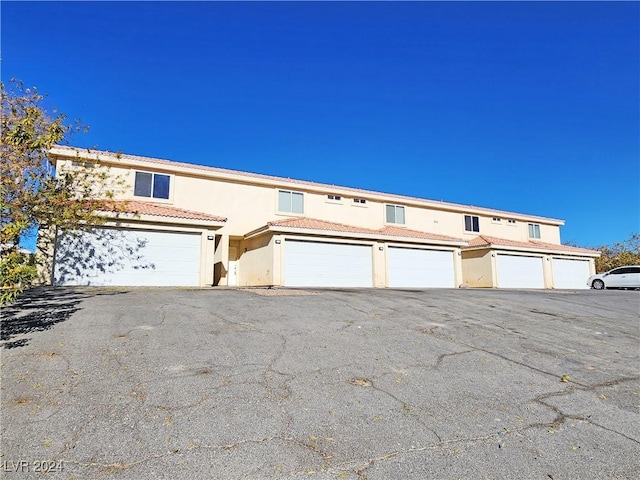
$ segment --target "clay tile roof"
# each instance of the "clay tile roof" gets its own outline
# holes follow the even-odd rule
[[[558,251],[564,251],[568,253],[585,254],[600,254],[599,251],[564,245],[552,244],[535,240],[523,241],[518,241],[500,238],[485,235],[481,235],[469,241],[469,247],[481,247],[485,246],[489,247],[493,246],[520,247],[526,249],[534,249]]]
[[[370,230],[365,228],[349,226],[348,225],[330,222],[304,217],[292,218],[270,222],[269,221],[268,226],[274,226],[294,228],[314,230],[320,230],[353,233],[365,233],[370,234],[375,232],[374,230]]]
[[[201,220],[222,222],[226,222],[227,219],[223,217],[177,208],[164,205],[140,201],[114,201],[107,205],[108,211],[158,216],[194,220]]]
[[[442,235],[406,229],[401,227],[389,226],[376,230],[336,223],[304,217],[268,222],[269,227],[283,227],[313,230],[319,230],[331,232],[355,233],[379,236],[414,238],[464,243],[465,241],[458,238]]]
[[[457,242],[466,242],[462,239],[454,237],[431,233],[412,230],[394,226],[387,226],[377,231],[381,234],[388,236],[394,236],[438,240]]]

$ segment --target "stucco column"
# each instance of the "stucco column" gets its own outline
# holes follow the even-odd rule
[[[214,253],[214,264],[221,263],[222,266],[220,279],[217,285],[224,286],[228,286],[228,278],[227,274],[228,270],[229,250],[229,235],[221,235],[220,241],[218,242],[218,246]]]
[[[497,259],[497,254],[495,251],[491,251],[490,255],[492,279],[492,285],[490,285],[494,288],[498,288],[498,280]]]
[[[462,249],[458,248],[453,251],[454,261],[455,287],[459,287],[464,283],[462,265],[462,255],[461,250]]]
[[[272,281],[274,286],[283,286],[283,254],[284,240],[281,234],[272,236],[273,248]]]
[[[38,229],[35,254],[40,258],[44,260],[42,264],[38,264],[37,271],[38,275],[36,281],[38,285],[52,285],[53,281],[54,257],[55,253],[56,233],[54,228],[48,228],[42,227]]]
[[[590,276],[595,275],[596,273],[595,260],[594,258],[590,258],[589,261],[589,266]]]
[[[554,289],[552,260],[551,256],[545,255],[543,258],[543,265],[544,289]]]
[[[386,255],[387,253],[387,248],[383,242],[378,242],[373,244],[373,286],[377,288],[385,288],[388,284],[387,259]]]
[[[206,286],[213,285],[214,281],[214,271],[215,235],[215,230],[205,230],[202,235],[202,241],[203,243],[201,261],[201,278],[200,282],[202,286]]]

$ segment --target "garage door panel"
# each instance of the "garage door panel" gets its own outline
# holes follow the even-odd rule
[[[544,289],[544,278],[542,258],[540,257],[498,254],[497,257],[497,266],[498,288],[523,288]]]
[[[97,228],[89,232],[79,232],[75,234],[60,234],[57,240],[53,280],[55,285],[133,286],[199,286],[200,252],[200,235],[188,233],[132,230],[109,228]]]
[[[554,288],[559,289],[588,289],[587,281],[590,276],[590,265],[589,260],[568,259],[554,258],[552,266],[553,270]]]
[[[394,247],[389,247],[387,251],[388,279],[389,287],[404,288],[455,288],[454,258],[452,251],[431,250]]]
[[[372,262],[372,254],[371,247],[366,245],[323,243],[325,242],[310,242],[291,240],[285,240],[284,285],[289,286],[312,287],[371,287],[373,283]]]

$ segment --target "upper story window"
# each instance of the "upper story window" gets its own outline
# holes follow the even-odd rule
[[[333,201],[341,201],[342,197],[338,195],[334,195],[331,194],[327,195],[327,199]]]
[[[493,223],[501,223],[501,218],[499,217],[493,217],[492,220]]]
[[[508,219],[507,222],[510,225],[515,225],[517,223],[516,220],[512,219]]]
[[[304,207],[304,197],[303,193],[299,192],[287,191],[283,190],[279,190],[278,195],[278,211],[282,212],[295,213],[303,213]]]
[[[366,200],[361,198],[354,198],[353,201],[356,204],[366,204]]]
[[[528,223],[528,234],[529,238],[539,239],[541,238],[540,231],[540,225],[538,224],[534,224],[530,223],[529,225]]]
[[[136,172],[135,176],[134,195],[136,196],[163,199],[169,199],[170,189],[170,175],[157,174],[144,172]]]
[[[479,216],[465,215],[464,217],[465,231],[470,232],[479,232]]]
[[[386,205],[386,222],[388,223],[401,224],[405,224],[405,210],[404,206],[394,205]]]

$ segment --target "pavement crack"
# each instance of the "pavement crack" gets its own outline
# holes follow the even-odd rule
[[[61,456],[73,446],[78,440],[87,426],[93,422],[96,416],[92,416],[86,421],[75,431],[70,440],[65,443],[62,449],[58,452],[58,456]]]
[[[445,358],[464,354],[471,353],[475,350],[465,350],[465,351],[449,353],[442,354],[437,357],[436,361],[432,367],[430,368],[433,369],[439,369],[442,363]]]
[[[557,416],[551,423],[545,424],[531,424],[525,428],[542,427],[550,427],[554,428],[564,423],[568,419],[583,421],[589,424],[618,435],[632,441],[637,444],[640,444],[640,440],[630,437],[623,433],[595,422],[591,420],[590,416],[585,416],[568,414],[564,412],[559,408],[546,402],[545,399],[556,397],[569,395],[577,391],[592,391],[603,386],[610,386],[619,384],[624,382],[637,380],[638,377],[627,377],[600,384],[586,388],[577,388],[570,386],[563,391],[546,393],[536,396],[533,401],[553,411]]]
[[[125,463],[120,462],[112,463],[88,462],[83,462],[74,460],[62,459],[60,460],[66,464],[73,464],[81,467],[96,468],[103,470],[109,473],[126,470],[149,461],[164,457],[170,455],[182,454],[181,449],[174,449],[174,450],[150,455],[146,457],[136,461]]]
[[[417,422],[430,432],[436,437],[438,441],[442,441],[441,436],[434,430],[429,426],[417,415],[410,410],[415,409],[420,409],[409,402],[406,402],[390,392],[389,392],[379,387],[372,383],[371,388],[374,390],[382,393],[388,396],[397,402],[402,406],[403,410],[407,411],[410,416]]]
[[[346,303],[343,305],[351,309],[359,312],[364,314],[368,317],[371,316],[371,312],[366,311],[353,306],[353,305]]]

